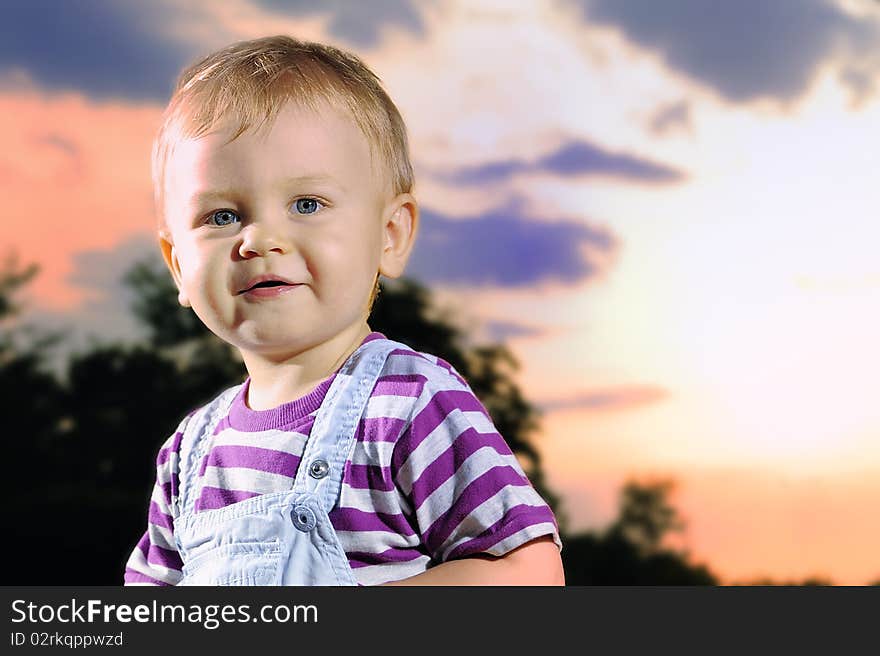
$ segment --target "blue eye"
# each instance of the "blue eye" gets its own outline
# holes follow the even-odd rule
[[[323,205],[321,202],[314,198],[307,197],[305,198],[296,199],[294,207],[299,214],[312,214],[318,211],[319,207]]]
[[[206,223],[212,224],[218,226],[226,226],[241,220],[236,213],[230,210],[222,209],[224,210],[219,210],[213,213],[207,218]]]

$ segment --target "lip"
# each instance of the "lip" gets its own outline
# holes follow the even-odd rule
[[[249,279],[243,288],[236,295],[273,296],[286,292],[300,285],[282,276],[274,274],[263,274]],[[285,284],[271,287],[263,287],[255,288],[253,286],[266,281],[281,282]]]
[[[274,298],[291,292],[302,285],[300,284],[295,284],[291,285],[282,285],[271,287],[260,287],[244,291],[239,294],[248,299],[267,298]]]

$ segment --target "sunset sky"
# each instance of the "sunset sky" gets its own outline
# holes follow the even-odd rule
[[[685,546],[728,581],[819,576],[854,585],[880,579],[880,379],[880,237],[877,138],[880,133],[880,5],[876,0],[743,0],[732,4],[691,0],[537,0],[533,2],[409,0],[307,2],[275,0],[83,0],[6,0],[0,4],[0,192],[5,226],[0,249],[42,266],[26,297],[31,321],[69,329],[73,340],[137,338],[121,277],[136,259],[157,257],[149,166],[150,144],[180,68],[232,41],[283,33],[354,50],[379,75],[408,124],[422,214],[421,233],[408,273],[435,289],[437,300],[478,340],[505,340],[522,364],[518,380],[527,398],[543,409],[542,432],[536,439],[551,487],[560,493],[572,530],[602,527],[613,517],[620,485],[629,477],[669,476],[678,481],[674,500],[688,521]]]

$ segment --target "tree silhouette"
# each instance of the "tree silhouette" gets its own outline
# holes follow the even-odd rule
[[[610,534],[626,540],[640,551],[641,555],[648,556],[660,552],[662,540],[671,533],[684,531],[685,525],[676,508],[672,506],[669,497],[674,488],[674,483],[668,480],[640,483],[629,480],[622,489],[619,516],[608,530]]]
[[[687,553],[663,547],[663,540],[672,532],[683,530],[684,524],[668,498],[674,484],[668,481],[644,482],[629,481],[623,486],[617,517],[606,531],[584,533],[565,538],[562,553],[567,585],[716,585],[719,579],[704,565],[691,563]]]
[[[14,296],[38,274],[39,267],[35,264],[23,267],[19,264],[18,259],[15,253],[8,253],[4,260],[2,269],[0,269],[0,321],[5,321],[20,313],[21,307]],[[4,326],[3,337],[8,337],[11,331]]]
[[[7,505],[6,524],[7,543],[17,555],[16,562],[32,558],[35,568],[48,554],[47,539],[51,539],[57,525],[46,520],[54,515],[45,513],[51,499],[63,498],[63,490],[55,482],[63,479],[64,472],[58,453],[58,446],[66,426],[62,409],[65,404],[65,389],[46,365],[46,353],[57,341],[57,337],[15,322],[23,306],[16,297],[38,272],[36,265],[22,267],[15,256],[11,255],[4,260],[0,275],[0,396],[4,403],[4,430],[6,435],[7,465],[3,479],[7,498],[16,501]],[[7,579],[21,576],[19,582],[33,582],[33,572],[26,581],[21,568],[15,567]],[[40,579],[42,573],[38,572],[35,578]]]
[[[778,580],[770,578],[760,578],[744,582],[736,582],[732,585],[765,586],[781,586],[816,587],[831,586],[835,585],[830,579],[820,576],[810,576],[800,581],[792,579],[786,580]]]
[[[124,282],[134,293],[134,299],[131,306],[132,312],[148,329],[151,343],[156,347],[172,347],[191,340],[205,337],[210,333],[193,312],[179,305],[177,298],[177,289],[167,272],[151,260],[145,260],[134,265],[124,276]]]
[[[15,296],[37,275],[38,269],[35,265],[22,267],[14,255],[8,255],[0,271],[0,395],[9,411],[4,418],[6,433],[13,438],[6,441],[12,463],[31,463],[37,467],[44,461],[43,454],[51,450],[56,441],[59,428],[56,410],[62,403],[63,391],[59,383],[45,367],[45,352],[58,341],[56,336],[41,333],[28,326],[14,326],[13,321],[23,308]],[[4,479],[17,498],[23,478],[22,468],[14,466]]]

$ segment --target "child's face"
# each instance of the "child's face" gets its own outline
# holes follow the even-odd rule
[[[288,103],[271,126],[256,132],[249,130],[230,143],[230,125],[197,139],[180,142],[167,166],[165,208],[167,234],[162,237],[163,253],[180,291],[180,303],[190,305],[210,330],[242,351],[278,357],[303,351],[367,320],[367,304],[378,271],[393,277],[400,275],[410,250],[417,216],[415,201],[409,194],[394,196],[371,162],[369,143],[351,118],[328,107],[319,114]],[[281,286],[252,287],[259,275],[287,282]]]

